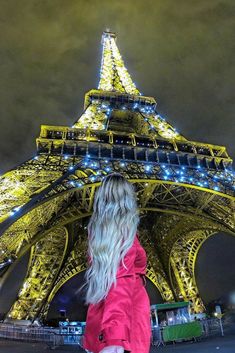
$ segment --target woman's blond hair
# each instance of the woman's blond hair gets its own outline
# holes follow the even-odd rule
[[[85,304],[93,304],[97,303],[106,297],[113,283],[116,285],[116,274],[121,260],[123,265],[126,269],[126,267],[123,261],[124,256],[132,245],[136,234],[139,221],[139,217],[135,192],[134,187],[125,177],[118,173],[112,173],[104,178],[94,197],[93,212],[88,224],[88,254],[91,260],[90,265],[85,274],[85,284],[87,288],[85,299]]]

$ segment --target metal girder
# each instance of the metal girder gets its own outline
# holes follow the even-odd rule
[[[153,268],[148,266],[146,272],[146,276],[156,287],[161,295],[161,296],[164,301],[169,302],[174,301],[174,296],[172,290],[170,289],[169,282],[165,279],[166,278],[159,273],[156,273],[153,269]]]
[[[40,317],[46,318],[48,312],[50,303],[55,295],[62,286],[75,275],[85,270],[87,266],[87,261],[84,262],[84,258],[87,260],[87,240],[84,236],[82,237],[80,236],[78,240],[75,244],[63,267],[63,269],[60,273],[48,298],[43,310],[41,312]],[[156,253],[155,253],[150,239],[147,235],[147,230],[141,229],[139,233],[140,235],[139,239],[146,250],[148,256],[147,263],[148,263],[147,268],[146,275],[151,281],[158,289],[163,299],[167,301],[172,301],[174,298],[171,288],[169,286],[169,282],[166,277]]]
[[[206,229],[202,229],[204,230],[193,231],[186,236],[179,239],[174,245],[171,252],[170,261],[170,268],[172,271],[172,276],[174,276],[177,284],[178,290],[178,296],[186,301],[190,300],[192,304],[192,311],[196,313],[205,311],[205,307],[199,293],[195,277],[195,264],[197,255],[200,248],[204,241],[216,232]]]
[[[195,262],[200,247],[205,240],[211,235],[220,231],[223,231],[235,235],[235,232],[230,230],[230,226],[226,227],[219,222],[205,218],[200,221],[197,216],[198,215],[192,216],[178,217],[173,215],[161,214],[156,220],[153,231],[157,239],[159,251],[165,267],[169,266],[167,272],[170,277],[171,284],[175,290],[176,295],[179,299],[190,300],[192,303],[192,310],[195,312],[200,312],[206,310],[198,291],[194,273]]]
[[[100,169],[88,167],[86,161],[80,159],[78,163],[68,168],[69,170],[60,176],[56,174],[57,179],[55,178],[43,188],[40,186],[41,181],[38,177],[38,185],[31,190],[29,186],[27,200],[20,196],[18,198],[18,205],[9,210],[5,209],[5,214],[2,219],[2,224],[0,224],[0,232],[3,232],[24,213],[28,212],[37,205],[44,202],[50,198],[57,197],[59,193],[70,191],[80,190],[100,182],[102,176],[107,174],[107,169],[111,166],[104,161],[94,161]],[[133,163],[123,170],[123,174],[127,176],[131,181],[137,184],[141,187],[141,181],[143,181],[143,187],[147,183],[156,183],[157,192],[154,192],[151,197],[147,200],[145,196],[143,197],[146,207],[152,207],[156,206],[175,209],[180,205],[181,209],[189,211],[194,209],[197,202],[203,193],[211,193],[215,194],[214,201],[216,205],[223,203],[225,208],[228,201],[234,205],[230,195],[223,194],[210,190],[202,190],[202,188],[190,185],[155,179],[151,179],[150,175],[147,179],[143,163]],[[1,180],[0,191],[2,185],[3,194],[9,195],[12,191],[16,196],[19,192],[17,183],[8,193],[4,188],[7,179],[3,176]],[[112,171],[121,171],[118,162],[112,161]],[[46,169],[40,173],[44,176],[49,172]],[[2,201],[9,204],[9,198]],[[67,159],[63,168],[68,165]],[[24,169],[21,168],[21,173],[24,174]],[[88,207],[91,209],[92,201]],[[33,189],[38,189],[33,194]],[[33,170],[30,175],[34,175]],[[23,190],[22,194],[25,194],[25,190]],[[160,167],[155,167],[159,170]]]
[[[201,190],[196,190],[185,186],[157,180],[147,179],[131,179],[131,173],[123,172],[135,185],[140,208],[144,210],[152,210],[159,211],[166,214],[165,219],[165,224],[163,228],[166,234],[161,236],[161,229],[158,230],[159,250],[165,266],[172,246],[184,229],[184,235],[189,231],[187,224],[193,224],[192,220],[197,220],[195,227],[197,228],[198,221],[204,221],[210,229],[209,224],[214,224],[216,219],[217,213],[219,213],[219,223],[226,223],[233,228],[233,214],[231,210],[232,200],[224,198],[215,193],[211,193],[205,196],[206,192]],[[94,170],[90,168],[84,168],[68,175],[64,177],[62,182],[66,185],[75,180],[84,182],[83,186],[68,188],[61,188],[61,184],[54,183],[48,190],[42,199],[41,203],[35,203],[36,207],[10,226],[1,238],[1,247],[5,249],[2,255],[4,258],[9,257],[14,259],[22,250],[26,246],[31,242],[43,225],[44,229],[51,227],[57,223],[66,222],[82,217],[91,213],[94,195],[99,182],[93,182],[89,179],[91,175],[96,175]],[[148,272],[151,279],[156,284],[157,277],[160,284],[157,285],[163,298],[170,298],[173,293],[169,289],[169,283],[162,273],[153,273],[154,266],[150,265]],[[71,199],[75,190],[77,206],[74,214],[64,212],[65,201]],[[170,226],[173,223],[175,227],[179,219],[178,227],[173,232]],[[10,234],[15,234],[12,242],[9,242]],[[52,215],[54,215],[54,224],[52,221]],[[223,228],[221,224],[216,229]],[[26,226],[30,224],[30,229]]]
[[[1,250],[0,255],[0,262],[3,262],[11,259],[12,264],[15,261],[24,248],[28,248],[28,245],[33,242],[38,233],[42,232],[46,229],[50,228],[50,223],[52,219],[56,217],[57,213],[67,204],[72,195],[70,194],[64,194],[55,199],[54,198],[54,202],[48,202],[43,204],[37,207],[21,217],[14,223],[4,232],[0,238],[0,246]]]
[[[40,318],[46,318],[48,313],[49,307],[52,300],[60,288],[69,280],[74,276],[81,272],[86,270],[87,266],[87,241],[85,237],[79,235],[79,239],[75,243],[60,273],[55,282],[52,290],[50,293],[44,306],[40,313]]]
[[[33,169],[30,170],[18,168],[8,172],[0,177],[0,222],[6,219],[14,209],[21,207],[29,201],[33,194],[38,193],[45,188],[54,180],[58,179],[61,174],[57,172],[53,172],[40,170],[36,173]]]
[[[34,320],[38,314],[53,286],[56,277],[60,271],[67,248],[68,240],[68,234],[66,228],[56,228],[51,232],[49,233],[33,247],[31,249],[30,261],[29,261],[27,274],[21,289],[15,302],[8,313],[6,319],[17,319]]]
[[[174,301],[174,296],[173,292],[171,288],[169,279],[162,266],[158,253],[150,236],[150,230],[145,226],[146,222],[140,226],[138,234],[139,234],[139,239],[146,252],[147,256],[147,271],[146,275],[151,281],[158,289],[160,294],[165,301]]]

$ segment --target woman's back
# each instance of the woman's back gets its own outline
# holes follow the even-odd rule
[[[138,235],[136,234],[133,244],[124,257],[124,262],[127,268],[127,270],[121,263],[117,272],[117,283],[116,287],[112,286],[106,298],[97,304],[90,304],[88,309],[84,336],[83,347],[95,353],[99,353],[104,347],[115,345],[121,345],[125,350],[137,353],[148,353],[150,346],[151,329],[150,318],[150,301],[145,286],[145,278],[147,262],[146,252],[139,242]]]

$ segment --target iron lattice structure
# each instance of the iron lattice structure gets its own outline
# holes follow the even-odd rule
[[[197,255],[202,244],[213,234],[221,231],[235,235],[234,205],[234,176],[231,159],[223,146],[191,141],[178,132],[157,112],[155,98],[143,96],[136,87],[126,69],[116,44],[116,35],[106,30],[102,37],[103,51],[99,87],[86,93],[83,113],[72,127],[42,125],[40,135],[36,140],[37,152],[36,156],[1,176],[0,183],[1,204],[0,209],[0,248],[2,284],[23,255],[30,249],[30,257],[27,274],[16,299],[4,320],[45,318],[53,298],[59,289],[73,276],[86,269],[87,265],[86,251],[87,247],[86,225],[92,210],[93,197],[102,177],[114,171],[120,172],[135,184],[141,217],[140,240],[148,255],[147,277],[157,288],[165,301],[182,300],[191,300],[194,313],[205,311],[204,304],[199,294],[194,272]]]

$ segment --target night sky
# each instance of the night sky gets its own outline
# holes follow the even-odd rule
[[[36,151],[35,139],[39,134],[41,124],[72,126],[76,119],[82,112],[85,92],[92,88],[97,88],[101,55],[101,34],[107,27],[118,34],[117,43],[127,67],[138,89],[145,95],[155,97],[158,103],[158,111],[180,133],[191,140],[226,146],[230,157],[235,158],[234,140],[235,128],[233,115],[234,109],[234,79],[235,75],[234,56],[234,18],[235,4],[233,0],[163,0],[117,0],[86,0],[82,1],[76,0],[0,0],[1,9],[0,16],[0,101],[1,121],[0,158],[0,175],[35,155]],[[200,291],[206,302],[235,289],[235,239],[225,234],[219,234],[210,238],[201,248],[196,266],[196,274]]]

